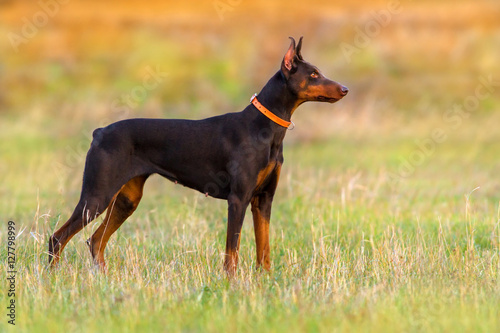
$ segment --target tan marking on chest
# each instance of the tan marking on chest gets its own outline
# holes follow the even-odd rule
[[[259,172],[257,178],[256,189],[260,188],[263,185],[275,168],[277,163],[276,161],[272,161],[264,168]]]

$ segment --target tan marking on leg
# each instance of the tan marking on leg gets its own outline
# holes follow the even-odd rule
[[[104,250],[111,236],[136,209],[142,197],[143,191],[143,187],[147,177],[143,176],[139,176],[134,178],[127,182],[115,196],[108,207],[106,216],[103,222],[88,241],[89,248],[93,257],[94,263],[100,267],[104,272],[106,268],[104,257]]]

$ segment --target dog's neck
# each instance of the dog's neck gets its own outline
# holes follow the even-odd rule
[[[258,99],[261,104],[277,116],[289,122],[294,111],[299,105],[297,95],[290,91],[283,73],[279,70],[265,85],[258,95]]]

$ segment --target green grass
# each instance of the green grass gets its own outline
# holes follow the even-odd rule
[[[463,145],[458,149],[443,147],[448,156],[443,162],[438,154],[408,179],[398,184],[390,184],[379,165],[398,155],[406,153],[412,142],[362,141],[362,145],[351,145],[342,138],[321,143],[289,144],[285,149],[285,165],[273,211],[271,235],[272,271],[267,273],[255,271],[252,222],[249,215],[243,229],[240,269],[235,279],[229,282],[222,271],[223,249],[225,233],[225,204],[154,177],[146,185],[146,193],[137,211],[113,237],[106,251],[109,270],[107,275],[100,274],[92,267],[85,241],[99,224],[94,223],[74,238],[66,248],[60,269],[49,272],[45,270],[47,238],[50,232],[67,218],[78,195],[78,187],[62,190],[67,196],[62,199],[56,188],[39,190],[39,211],[35,213],[36,193],[25,200],[35,200],[28,211],[14,210],[18,229],[26,228],[17,240],[18,294],[17,329],[30,332],[103,330],[117,332],[152,331],[184,332],[199,331],[210,332],[233,331],[251,332],[258,330],[278,332],[297,331],[325,332],[336,331],[470,331],[491,332],[499,325],[500,267],[500,239],[498,193],[490,194],[482,188],[499,187],[498,178],[485,183],[483,178],[490,174],[494,159],[485,145]],[[444,174],[437,172],[447,163],[461,163],[465,169],[475,164],[474,176],[460,181],[461,167]],[[481,164],[459,162],[468,149],[474,151]],[[368,155],[374,149],[383,150],[381,154]],[[8,302],[4,293],[1,299],[2,304]]]

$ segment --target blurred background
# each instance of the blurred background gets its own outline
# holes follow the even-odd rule
[[[327,168],[336,164],[355,175],[358,169],[375,174],[395,174],[409,181],[420,165],[437,164],[413,180],[431,186],[444,173],[457,175],[456,179],[482,165],[485,194],[498,200],[499,180],[490,181],[500,168],[500,160],[495,158],[499,151],[500,93],[500,2],[496,0],[386,1],[353,0],[348,2],[333,0],[298,1],[224,0],[195,2],[181,1],[100,1],[59,0],[23,1],[0,1],[0,213],[3,219],[30,219],[37,211],[68,214],[79,194],[84,160],[93,129],[124,118],[141,117],[196,119],[243,109],[253,93],[258,91],[277,70],[289,43],[288,37],[304,37],[302,53],[306,60],[318,66],[326,76],[350,87],[350,94],[336,105],[313,103],[305,104],[293,115],[297,128],[284,140],[290,155],[290,169],[311,166],[318,171],[325,162],[327,174],[339,170]],[[476,185],[455,186],[457,196]],[[433,137],[435,130],[441,139]]]

